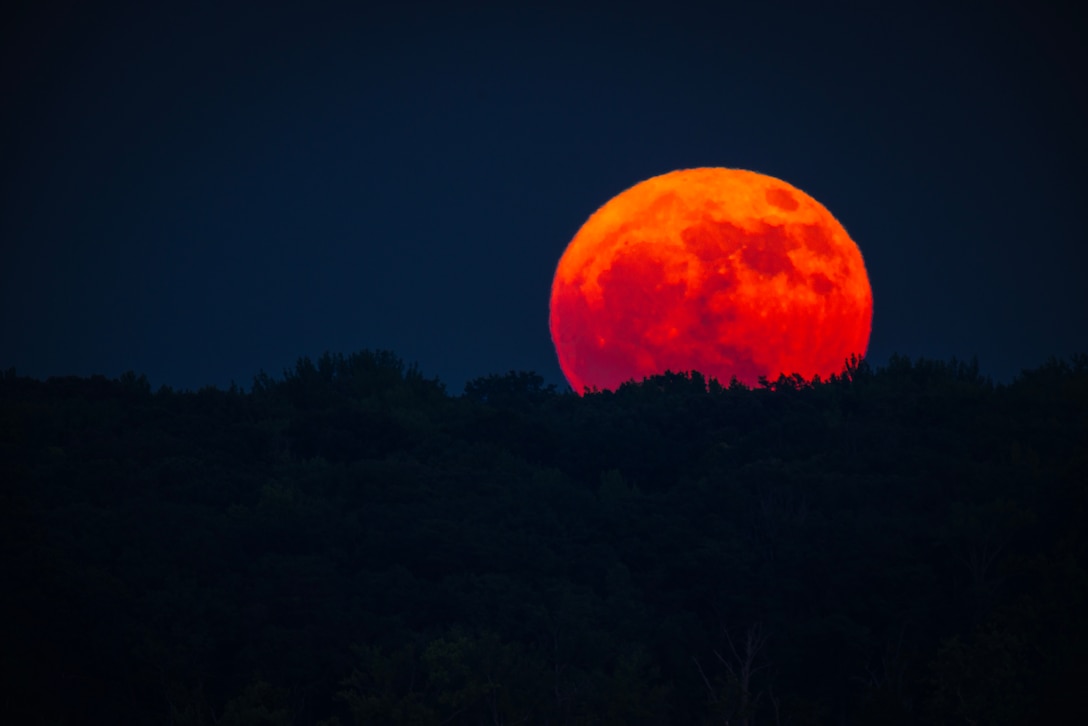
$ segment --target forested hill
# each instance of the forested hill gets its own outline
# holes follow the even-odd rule
[[[143,376],[31,379],[5,373],[0,386],[0,723],[292,724],[990,724],[1073,723],[1086,713],[1080,674],[1088,649],[1088,356],[1050,363],[996,386],[969,364],[895,358],[877,371],[860,362],[827,383],[784,378],[751,390],[675,373],[585,397],[558,393],[531,372],[477,379],[456,396],[387,352],[301,360],[280,378],[261,374],[248,390],[153,391]]]

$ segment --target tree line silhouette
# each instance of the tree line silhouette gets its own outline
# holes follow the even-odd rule
[[[145,376],[32,378],[0,374],[0,611],[0,713],[5,723],[330,724],[1005,724],[1061,722],[1084,709],[1076,675],[1088,651],[1088,356],[1051,361],[1000,386],[980,374],[976,362],[892,359],[878,370],[857,359],[826,382],[783,376],[754,388],[671,372],[608,392],[562,393],[527,371],[478,378],[456,396],[388,351],[303,358],[279,378],[260,373],[249,389],[152,390]]]

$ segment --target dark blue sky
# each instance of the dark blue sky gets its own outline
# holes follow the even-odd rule
[[[32,3],[4,23],[0,238],[0,365],[34,377],[136,371],[176,388],[248,383],[261,368],[276,375],[301,355],[388,348],[459,393],[466,379],[511,369],[540,371],[550,382],[562,382],[547,328],[549,284],[560,253],[586,218],[610,197],[643,179],[678,168],[716,166],[747,168],[780,177],[820,200],[848,229],[865,256],[875,299],[870,358],[879,365],[893,352],[939,358],[978,356],[984,372],[1003,380],[1048,358],[1088,349],[1088,286],[1085,282],[1086,91],[1077,71],[1085,62],[1084,26],[1052,9],[1013,10],[982,2],[971,12],[917,4],[872,10],[757,3],[587,5],[590,9],[510,10],[506,2],[456,11],[445,4],[362,11],[359,4],[311,2],[249,10],[185,2],[172,9],[94,10],[79,4]]]

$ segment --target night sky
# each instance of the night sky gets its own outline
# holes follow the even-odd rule
[[[869,359],[879,365],[895,351],[915,357],[978,357],[983,373],[1003,381],[1048,359],[1088,349],[1085,223],[1088,100],[1078,70],[1087,63],[1083,27],[1072,14],[980,3],[970,12],[912,3],[866,10],[760,3],[584,5],[590,9],[510,10],[507,2],[455,11],[447,3],[362,11],[369,3],[252,4],[253,10],[185,2],[168,11],[142,2],[121,11],[35,1],[3,22],[0,158],[0,366],[31,376],[146,373],[155,387],[247,386],[260,369],[276,375],[302,355],[388,348],[458,394],[467,379],[510,370],[536,370],[550,382],[563,383],[548,331],[548,289],[561,252],[588,216],[614,195],[643,179],[683,167],[742,167],[781,178],[817,198],[843,223],[864,254],[875,299]]]

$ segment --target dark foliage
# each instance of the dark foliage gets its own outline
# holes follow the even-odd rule
[[[152,391],[145,377],[31,379],[0,375],[0,718],[4,723],[331,724],[1005,724],[1066,722],[1083,707],[1076,676],[1088,648],[1088,359],[1052,361],[1006,385],[994,385],[972,364],[894,358],[879,371],[858,360],[827,382],[784,377],[753,389],[674,372],[583,397],[559,393],[532,372],[480,378],[455,397],[388,352],[302,359],[280,379],[260,374],[250,390]]]

